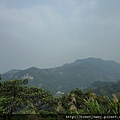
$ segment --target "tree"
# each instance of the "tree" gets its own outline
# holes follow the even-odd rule
[[[20,111],[21,109],[25,107],[25,103],[21,96],[21,95],[24,91],[25,86],[23,85],[27,84],[28,80],[26,78],[25,80],[21,81],[23,80],[14,80],[6,81],[2,83],[1,82],[0,92],[0,96],[2,100],[1,99],[0,106],[2,106],[3,107],[3,111],[4,113],[9,115],[9,119],[11,119],[11,118],[14,112],[15,113],[16,111]]]
[[[0,80],[1,80],[1,74],[0,76]],[[0,86],[1,86],[1,82],[0,81]]]
[[[54,103],[56,100],[49,91],[46,91],[40,88],[32,87],[30,88],[26,86],[28,82],[28,79],[24,79],[26,80],[13,80],[5,81],[1,84],[0,91],[0,98],[1,96],[0,106],[2,106],[2,108],[1,108],[5,114],[8,114],[9,118],[9,120],[13,117],[13,114],[19,113],[33,114],[33,113],[35,114],[41,111],[42,110],[47,111],[51,111],[49,110],[54,109]]]

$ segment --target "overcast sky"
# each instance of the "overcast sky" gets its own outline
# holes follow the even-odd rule
[[[0,0],[0,73],[6,72],[11,69],[25,69],[34,66],[40,68],[48,68],[63,65],[64,63],[68,63],[73,62],[77,59],[82,59],[86,58],[91,57],[101,58],[107,60],[114,60],[120,63],[120,0]]]

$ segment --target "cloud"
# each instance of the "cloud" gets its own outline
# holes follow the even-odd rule
[[[44,1],[40,0],[31,1],[24,1],[22,0],[17,2],[14,0],[8,1],[0,0],[0,34],[1,38],[0,43],[2,45],[0,48],[0,54],[2,58],[0,62],[1,66],[1,71],[4,71],[8,69],[17,68],[24,68],[32,66],[35,66],[40,68],[45,67],[52,67],[55,65],[59,66],[65,63],[65,62],[69,62],[73,61],[78,58],[83,58],[91,56],[96,57],[100,57],[106,59],[112,59],[120,61],[120,59],[117,54],[120,49],[118,45],[119,45],[120,31],[120,17],[119,13],[120,9],[118,5],[119,0],[114,1],[112,0],[107,1],[93,0],[60,0],[59,2],[55,0],[50,1],[48,0]]]

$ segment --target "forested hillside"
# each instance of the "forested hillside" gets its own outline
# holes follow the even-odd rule
[[[110,60],[108,61],[103,60],[99,58],[88,58],[86,59],[79,59],[72,63],[68,63],[63,65],[63,66],[47,69],[39,69],[35,67],[32,67],[25,70],[17,70],[13,72],[13,71],[2,74],[2,78],[3,80],[20,79],[28,78],[30,79],[28,85],[32,87],[32,86],[46,89],[46,90],[50,90],[53,94],[55,94],[59,91],[66,93],[69,93],[71,89],[75,89],[77,88],[84,89],[86,88],[96,81],[116,82],[119,80],[120,80],[120,64]]]
[[[86,91],[91,89],[92,91],[93,89],[93,92],[99,95],[111,97],[110,98],[112,97],[112,94],[116,94],[118,98],[119,96],[120,98],[120,81],[116,82],[105,82],[98,81],[94,82],[91,86],[90,84],[90,87],[87,88]]]

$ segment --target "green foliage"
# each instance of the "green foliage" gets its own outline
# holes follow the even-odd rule
[[[19,80],[12,80],[8,81],[2,82],[0,89],[0,98],[1,96],[0,106],[2,107],[2,111],[1,112],[5,114],[8,114],[9,116],[10,119],[13,115],[14,114],[21,111],[26,105],[24,100],[22,99],[21,95],[24,91],[24,86],[25,88],[23,81]]]
[[[15,119],[16,116],[12,115],[15,114],[38,114],[40,110],[48,111],[53,110],[55,105],[56,100],[51,94],[49,91],[46,91],[40,88],[32,87],[30,88],[25,86],[28,82],[28,80],[26,79],[24,80],[14,80],[6,81],[2,82],[0,89],[0,109],[1,113],[8,114],[10,118]]]
[[[119,109],[120,105],[120,102],[118,98],[115,94],[112,95],[112,99],[108,99],[110,98],[104,96],[100,96],[96,94],[92,91],[83,92],[79,89],[71,90],[69,94],[63,94],[60,98],[56,98],[52,96],[52,94],[48,91],[46,91],[43,89],[35,87],[27,87],[26,85],[28,82],[27,78],[26,80],[14,80],[2,82],[0,89],[0,113],[9,114],[10,118],[11,116],[13,120],[16,119],[20,120],[25,119],[33,119],[37,120],[41,119],[52,119],[52,114],[53,115],[55,116],[53,119],[57,119],[57,116],[54,115],[64,114],[68,115],[69,114],[92,114],[90,115],[99,114],[118,114],[120,113]],[[18,118],[17,114],[26,114],[26,117],[22,116]],[[62,116],[61,119],[64,119]],[[44,116],[47,115],[49,116]]]
[[[3,98],[0,98],[0,114],[3,113],[3,109],[4,110],[2,105],[1,104],[3,100]]]
[[[92,89],[94,93],[95,93],[101,96],[107,96],[112,99],[112,95],[113,93],[116,94],[117,97],[120,97],[120,81],[116,82],[106,82],[96,81],[98,82],[94,82],[89,88],[87,88],[87,90],[90,89]]]
[[[1,80],[1,74],[0,76],[0,80]],[[1,85],[1,81],[0,84],[0,88],[2,84]]]
[[[91,91],[89,91],[85,93],[84,94],[81,90],[77,89],[76,90],[72,90],[69,95],[64,95],[59,99],[58,106],[56,110],[58,113],[67,114],[92,114],[90,115],[99,114],[119,114],[119,111],[120,103],[116,95],[114,93],[113,96],[113,100],[109,99],[108,97],[100,96],[97,95]]]

